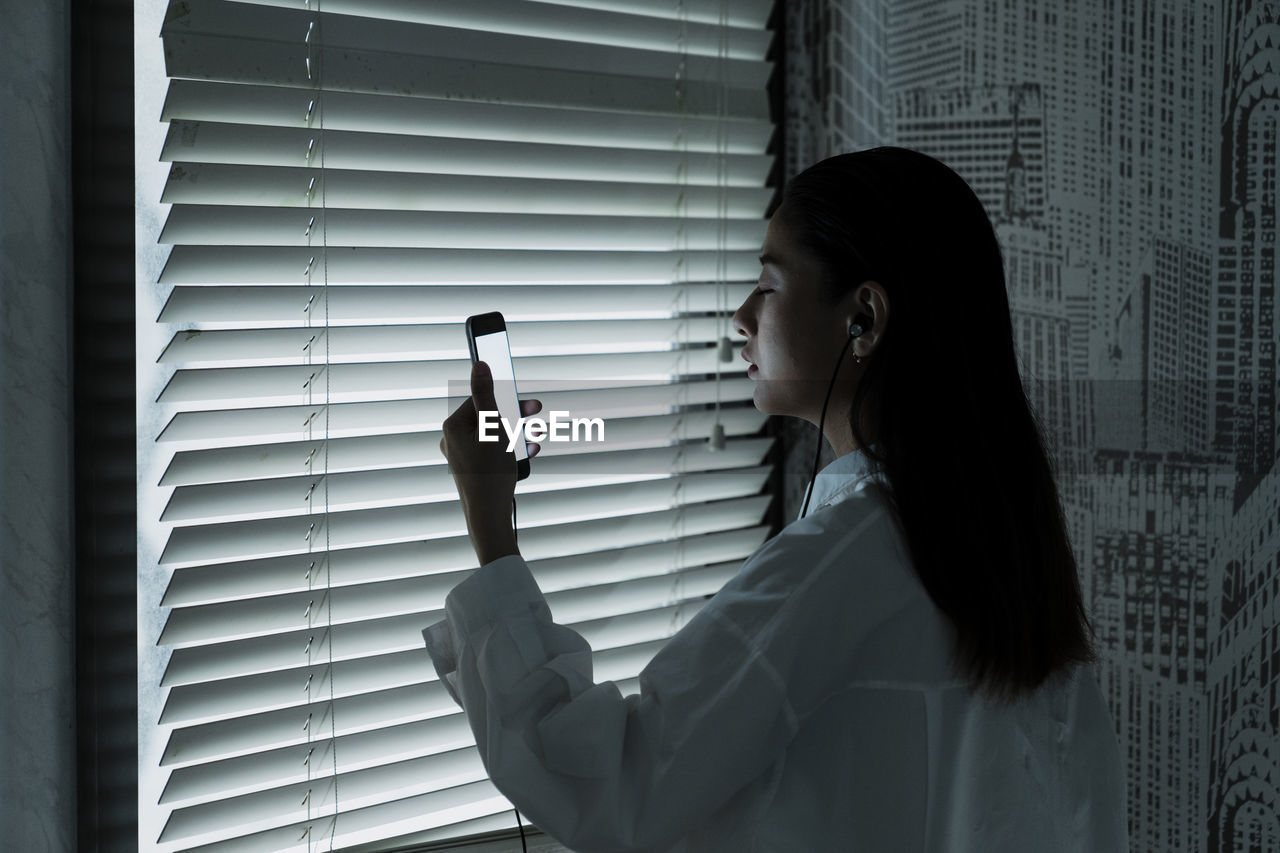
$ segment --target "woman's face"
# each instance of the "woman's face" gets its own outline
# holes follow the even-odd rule
[[[781,210],[770,220],[763,246],[758,286],[733,316],[734,329],[748,338],[741,355],[752,364],[747,375],[755,381],[754,404],[763,413],[798,416],[817,424],[826,389],[843,345],[848,345],[848,321],[836,305],[829,304],[821,292],[821,270],[814,257],[794,239]]]
[[[828,404],[828,418],[823,425],[826,436],[839,454],[856,448],[843,413],[847,412],[864,366],[856,366],[854,356],[869,357],[888,323],[887,295],[880,283],[870,280],[848,288],[839,300],[832,303],[822,290],[822,268],[808,250],[794,238],[783,207],[774,215],[768,227],[761,255],[762,266],[757,289],[749,295],[733,317],[734,328],[747,339],[741,355],[752,364],[747,374],[755,383],[753,398],[756,408],[763,413],[801,417],[818,426],[832,376],[838,360],[841,368]],[[872,326],[851,345],[849,326],[860,313],[872,318]],[[853,348],[841,359],[841,347]]]

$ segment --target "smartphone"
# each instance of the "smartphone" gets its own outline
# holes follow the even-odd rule
[[[495,398],[500,416],[513,425],[519,423],[520,412],[508,337],[504,319],[500,311],[469,316],[466,321],[466,333],[472,362],[483,361],[489,366],[494,384]],[[517,440],[514,450],[517,463],[518,481],[527,478],[530,472],[530,460],[526,442],[522,436]],[[509,444],[509,434],[503,445]]]

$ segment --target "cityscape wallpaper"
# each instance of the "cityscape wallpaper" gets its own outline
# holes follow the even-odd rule
[[[787,4],[786,137],[788,175],[828,155],[886,144],[916,148],[943,160],[967,180],[985,204],[1002,244],[1011,312],[1028,395],[1044,419],[1103,661],[1098,670],[1127,760],[1131,850],[1272,853],[1280,850],[1280,477],[1277,467],[1277,137],[1280,132],[1280,3],[1249,0],[792,0]],[[787,513],[795,517],[817,431],[792,427]]]

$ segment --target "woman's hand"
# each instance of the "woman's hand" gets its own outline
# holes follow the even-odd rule
[[[483,361],[472,365],[470,396],[444,421],[440,446],[458,490],[470,537],[481,565],[505,555],[518,553],[511,523],[511,507],[517,476],[517,467],[514,454],[505,450],[508,442],[505,436],[496,441],[480,442],[478,411],[497,411],[491,372]],[[527,400],[520,403],[522,417],[535,414],[543,408],[539,400]],[[541,445],[529,442],[530,457],[536,455]]]

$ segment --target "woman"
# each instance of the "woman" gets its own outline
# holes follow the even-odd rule
[[[759,286],[734,314],[761,412],[800,417],[818,426],[838,457],[813,482],[803,515],[763,546],[644,669],[639,696],[622,697],[612,683],[593,684],[589,646],[576,632],[555,623],[515,544],[508,516],[516,476],[510,457],[475,439],[476,406],[493,409],[491,382],[482,368],[473,373],[473,397],[445,422],[443,442],[482,568],[449,594],[445,620],[423,632],[437,668],[467,713],[493,784],[545,831],[575,851],[1125,851],[1125,790],[1112,722],[1090,668],[1094,653],[1052,468],[1019,378],[999,247],[980,201],[958,175],[934,158],[902,148],[878,148],[823,160],[791,181],[766,233]]]

